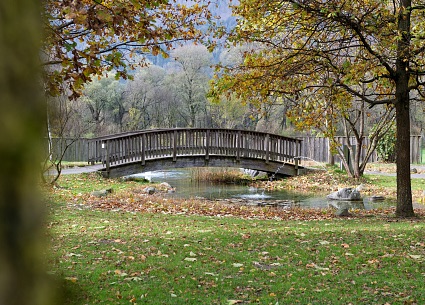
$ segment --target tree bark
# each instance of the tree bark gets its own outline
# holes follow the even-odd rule
[[[410,169],[410,115],[409,111],[410,107],[409,88],[409,57],[410,35],[410,14],[411,0],[402,0],[400,3],[400,11],[398,21],[398,27],[401,37],[397,43],[396,78],[395,76],[396,89],[395,98],[397,139],[396,146],[397,185],[397,199],[396,216],[401,217],[414,217],[412,199]]]
[[[43,243],[43,211],[37,186],[39,182],[38,177],[41,160],[41,147],[44,124],[42,119],[46,112],[40,94],[40,83],[39,62],[41,34],[40,15],[41,2],[29,0],[0,1],[0,98],[2,109],[0,113],[1,130],[0,145],[0,285],[0,304],[16,305],[20,304],[35,305],[60,304],[57,300],[53,301],[50,297],[51,293],[43,266],[44,256],[48,252]]]
[[[409,103],[408,97],[403,100],[399,100],[396,104],[396,114],[397,132],[396,153],[397,179],[397,201],[396,216],[401,217],[410,217],[414,216],[414,213],[412,201],[411,182],[410,171],[410,126]]]

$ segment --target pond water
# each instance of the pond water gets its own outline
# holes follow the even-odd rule
[[[211,200],[229,200],[229,201],[255,205],[294,205],[302,207],[321,208],[326,208],[332,205],[340,207],[342,205],[354,208],[367,209],[371,209],[379,207],[387,207],[395,204],[391,202],[381,201],[378,202],[372,201],[367,198],[357,202],[328,200],[325,196],[319,196],[316,194],[309,194],[286,191],[268,191],[251,187],[246,185],[230,184],[218,184],[205,181],[195,181],[192,177],[190,169],[181,169],[177,170],[161,171],[140,173],[132,176],[143,177],[152,182],[156,183],[167,182],[177,191],[169,195],[178,198],[203,198]]]

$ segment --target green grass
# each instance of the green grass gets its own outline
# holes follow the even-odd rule
[[[422,288],[425,271],[425,244],[423,240],[425,222],[423,218],[396,221],[392,216],[366,215],[351,219],[305,220],[265,220],[220,216],[195,216],[164,209],[156,213],[126,212],[118,210],[91,210],[88,205],[101,199],[88,195],[93,190],[114,188],[113,196],[103,199],[103,203],[130,198],[136,204],[160,205],[161,197],[147,197],[142,201],[143,195],[133,191],[145,187],[142,183],[134,181],[125,182],[114,179],[104,179],[95,174],[63,175],[59,182],[61,189],[50,189],[49,219],[47,225],[51,246],[48,251],[49,273],[58,278],[65,295],[62,304],[237,304],[425,304]],[[365,176],[366,183],[380,188],[395,189],[395,176]],[[412,179],[413,189],[425,189],[424,179]],[[301,212],[300,219],[310,219],[307,212]],[[328,175],[322,174],[315,179],[326,181]],[[226,215],[216,206],[216,214]],[[183,205],[188,209],[195,208],[191,205]]]
[[[82,161],[62,161],[61,163],[63,168],[72,167],[84,167],[90,165],[86,162]]]
[[[63,280],[66,293],[64,304],[184,304],[309,304],[423,304],[425,300],[422,288],[425,271],[425,245],[423,239],[425,224],[422,220],[393,222],[388,219],[371,218],[318,221],[266,221],[231,218],[96,211],[55,204],[51,208],[51,218],[48,226],[52,241],[50,265],[52,273]]]
[[[422,148],[421,153],[421,160],[422,164],[425,164],[425,148]]]
[[[103,189],[112,188],[114,192],[118,192],[140,185],[146,184],[149,182],[147,180],[127,181],[120,179],[107,179],[103,178],[101,174],[95,172],[93,173],[85,173],[73,175],[62,175],[58,183],[62,189],[61,195],[65,195],[68,199],[74,196],[81,194],[89,193],[93,191]]]
[[[366,175],[364,176],[367,182],[368,183],[372,184],[378,187],[389,188],[396,188],[396,176],[373,175],[372,175]],[[412,190],[424,190],[425,188],[425,179],[413,179],[411,180],[412,186]]]

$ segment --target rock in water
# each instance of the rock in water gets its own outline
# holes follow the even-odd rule
[[[360,193],[358,190],[351,188],[342,188],[336,192],[332,193],[327,196],[328,199],[336,200],[351,201],[355,201],[362,200]]]
[[[166,182],[162,182],[161,184],[160,182],[160,186],[166,189],[166,190],[173,189],[173,188],[170,184]]]

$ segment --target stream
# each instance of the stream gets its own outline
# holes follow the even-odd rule
[[[196,198],[212,200],[225,200],[234,203],[263,206],[284,206],[282,207],[296,206],[308,208],[326,208],[332,205],[336,207],[341,207],[341,206],[360,209],[371,209],[381,207],[387,207],[395,203],[384,201],[372,201],[368,198],[364,198],[363,201],[338,201],[326,199],[326,196],[318,196],[314,194],[299,193],[290,191],[268,191],[251,187],[246,185],[230,184],[218,184],[205,181],[195,181],[192,177],[190,169],[181,169],[177,170],[147,172],[133,175],[131,176],[142,177],[154,183],[168,182],[176,191],[168,195],[178,198]]]

